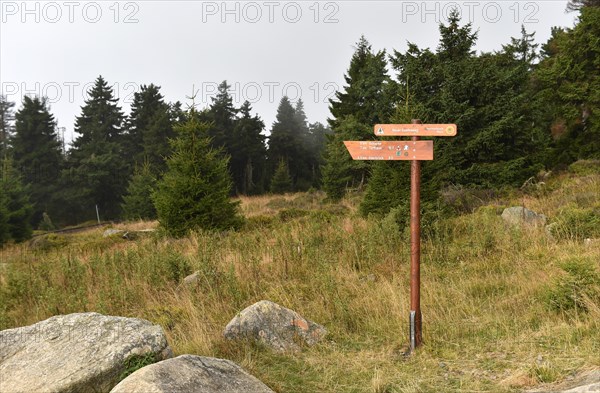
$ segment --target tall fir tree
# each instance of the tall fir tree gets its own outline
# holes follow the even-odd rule
[[[158,188],[153,195],[153,199],[160,224],[171,236],[180,237],[195,229],[224,230],[235,228],[241,224],[241,219],[238,213],[238,205],[230,199],[232,183],[227,166],[227,158],[219,151],[211,148],[208,133],[209,125],[198,120],[198,113],[192,108],[187,115],[186,122],[175,127],[177,137],[172,142],[173,153],[167,162],[168,169],[158,184]]]
[[[25,96],[21,108],[16,114],[15,132],[12,141],[12,153],[15,166],[18,170],[24,183],[29,185],[31,194],[31,200],[35,207],[31,224],[36,225],[41,222],[43,213],[47,212],[52,217],[57,210],[54,195],[57,190],[63,161],[62,148],[56,132],[56,122],[48,107],[46,100],[37,97],[33,98]]]
[[[362,187],[368,177],[371,164],[367,162],[347,162],[343,164],[333,161],[334,157],[342,158],[347,153],[343,144],[343,140],[371,140],[375,138],[372,129],[375,124],[387,122],[393,110],[395,90],[395,84],[390,78],[387,72],[386,51],[374,52],[370,44],[365,37],[361,36],[358,42],[347,72],[344,76],[346,84],[342,91],[337,92],[334,99],[330,100],[330,110],[332,117],[328,120],[334,135],[329,142],[326,165],[322,169],[328,174],[324,178],[323,188],[333,191],[327,195],[333,199],[339,198],[341,181],[336,179],[351,179],[347,184],[352,187]],[[329,178],[336,184],[327,184]],[[347,170],[340,173],[341,167]],[[351,123],[355,128],[348,127]],[[335,172],[338,176],[332,177]]]
[[[536,117],[536,126],[552,139],[551,150],[547,158],[547,165],[551,167],[563,167],[578,159],[600,158],[600,84],[600,10],[599,6],[585,6],[580,8],[580,14],[576,25],[571,29],[554,29],[551,37],[542,50],[543,56],[534,73],[532,80],[532,94]]]
[[[9,214],[8,205],[9,201],[7,193],[2,190],[0,193],[0,247],[2,247],[6,242],[10,240],[10,234],[8,220],[9,222]],[[0,187],[2,187],[2,181],[0,177]]]
[[[231,154],[231,147],[233,136],[233,131],[237,110],[233,104],[233,99],[229,93],[230,85],[227,84],[227,80],[218,85],[218,91],[215,97],[211,98],[212,102],[209,109],[210,117],[213,123],[209,130],[209,134],[212,139],[212,146],[218,149],[223,149],[224,153]]]
[[[10,140],[12,133],[14,129],[14,102],[8,101],[4,95],[0,95],[0,160],[7,157],[10,144]]]
[[[327,145],[328,137],[332,133],[331,129],[319,122],[309,124],[308,129],[308,138],[306,144],[308,155],[307,159],[311,175],[310,176],[312,180],[312,187],[317,188],[321,188],[322,184],[322,174],[321,169],[325,162],[325,150]]]
[[[76,118],[75,131],[78,135],[72,144],[72,148],[69,152],[69,169],[63,172],[62,180],[65,186],[61,196],[66,202],[67,209],[63,215],[63,220],[70,223],[78,222],[95,218],[96,213],[95,208],[97,205],[102,219],[113,219],[118,217],[120,213],[120,204],[128,182],[128,161],[124,149],[123,115],[111,88],[105,80],[100,75],[88,93],[89,97],[82,108],[81,115]]]
[[[230,160],[230,168],[234,182],[234,186],[236,193],[247,194],[256,194],[264,191],[266,179],[265,178],[266,150],[265,141],[266,137],[262,133],[264,127],[264,123],[257,115],[253,116],[251,113],[252,108],[250,104],[247,100],[239,110],[239,116],[235,121],[232,144],[231,145],[233,153]]]
[[[528,130],[531,120],[527,97],[528,78],[536,57],[535,45],[530,34],[523,30],[521,38],[514,39],[499,52],[476,55],[473,49],[477,37],[469,23],[461,26],[459,14],[455,10],[451,14],[447,25],[440,24],[440,41],[436,53],[409,43],[406,53],[395,52],[391,60],[398,73],[397,111],[394,121],[405,123],[416,117],[427,123],[457,123],[459,132],[456,137],[435,139],[435,161],[422,163],[423,193],[424,202],[434,202],[442,188],[453,184],[473,187],[492,188],[507,185],[520,185],[540,169],[540,152],[544,152],[545,140],[540,134]],[[408,199],[408,166],[401,163],[381,163],[376,165],[361,208],[363,214],[376,213],[383,214]]]
[[[173,124],[176,120],[176,113],[178,104],[170,105],[164,101],[164,97],[160,92],[160,87],[153,84],[141,86],[140,91],[135,93],[130,114],[126,121],[127,133],[125,139],[125,151],[128,158],[130,156],[132,168],[149,164],[152,172],[157,175],[166,169],[165,160],[170,153],[168,139],[174,137]]]
[[[273,124],[269,138],[268,158],[270,169],[269,173],[274,174],[276,168],[281,160],[285,161],[288,168],[294,190],[307,190],[311,185],[312,181],[310,167],[307,161],[308,157],[307,147],[308,133],[308,128],[302,106],[298,107],[299,111],[296,110],[288,98],[285,95],[281,100],[277,110],[276,120]]]
[[[128,185],[126,194],[123,198],[122,210],[124,218],[130,220],[151,220],[157,218],[156,210],[152,201],[152,194],[156,187],[157,179],[151,168],[150,164],[146,161],[142,165],[138,165],[135,169],[131,179]]]
[[[330,110],[332,117],[329,121],[331,127],[335,133],[340,123],[347,116],[352,115],[359,123],[372,126],[375,124],[384,122],[393,113],[393,103],[394,85],[387,72],[386,51],[373,52],[371,45],[365,37],[361,36],[357,44],[347,72],[344,76],[345,84],[343,90],[335,93],[335,98],[330,100]]]
[[[21,242],[30,238],[32,233],[31,219],[33,212],[33,206],[30,201],[28,187],[24,185],[17,170],[14,167],[11,159],[6,158],[1,162],[0,173],[0,214],[6,214],[6,217],[0,217],[0,243],[8,238],[12,239],[16,242]],[[2,233],[2,226],[8,232]]]

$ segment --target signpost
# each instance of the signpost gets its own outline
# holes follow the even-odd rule
[[[421,124],[420,120],[412,120],[412,124],[378,124],[374,126],[374,134],[380,136],[412,136],[411,141],[343,141],[354,160],[411,160],[410,226],[411,238],[410,287],[410,302],[409,335],[411,352],[421,345],[422,339],[422,322],[420,304],[420,161],[433,159],[433,141],[419,141],[419,136],[455,136],[457,132],[457,126],[453,124]]]

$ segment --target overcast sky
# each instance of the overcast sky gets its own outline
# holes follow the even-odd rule
[[[264,121],[268,132],[275,118],[278,103],[283,95],[303,99],[309,120],[325,122],[329,114],[326,100],[340,88],[357,40],[363,33],[376,50],[405,50],[407,41],[435,49],[438,42],[438,22],[444,22],[453,5],[462,12],[464,22],[471,21],[479,36],[476,50],[481,51],[498,50],[513,37],[519,36],[522,23],[530,31],[535,31],[538,43],[547,41],[552,26],[572,27],[577,14],[565,12],[566,1],[459,1],[455,2],[417,1],[258,1],[254,2],[190,1],[26,1],[0,1],[0,91],[18,106],[24,94],[47,95],[60,127],[65,127],[67,142],[71,139],[75,116],[79,114],[88,89],[98,75],[102,75],[114,88],[126,114],[133,96],[142,84],[157,83],[168,101],[188,102],[194,86],[197,92],[196,104],[202,107],[208,106],[218,83],[226,79],[232,86],[231,92],[238,107],[247,98]]]

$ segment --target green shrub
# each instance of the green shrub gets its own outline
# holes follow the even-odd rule
[[[550,309],[557,311],[569,311],[573,310],[577,311],[588,312],[588,301],[600,301],[600,273],[594,263],[588,259],[578,258],[573,258],[562,264],[564,274],[554,281],[549,287],[545,288],[545,300]]]
[[[187,276],[192,273],[192,269],[187,259],[183,255],[176,253],[169,253],[166,257],[166,265],[169,276],[170,279],[175,282],[179,282],[180,281]]]
[[[154,353],[148,353],[144,355],[132,355],[126,359],[124,365],[124,369],[119,377],[119,381],[123,380],[134,372],[148,365],[155,363],[160,360]]]
[[[327,222],[331,222],[334,216],[332,214],[325,210],[314,210],[310,212],[310,219],[316,221]]]
[[[581,240],[588,238],[600,237],[600,207],[586,208],[580,208],[573,204],[570,204],[559,210],[557,217],[553,221],[553,225],[549,226],[550,233],[557,239]]]
[[[420,222],[421,232],[421,236],[426,239],[436,237],[439,233],[445,223],[447,218],[451,216],[448,209],[440,203],[421,201],[421,218]],[[393,209],[383,218],[384,225],[392,230],[397,227],[399,231],[405,231],[407,238],[410,230],[410,202],[406,201]],[[392,221],[396,223],[396,226],[392,225]]]
[[[569,165],[569,171],[575,174],[583,176],[586,175],[600,174],[600,160],[579,160]]]
[[[244,229],[248,230],[252,230],[266,228],[272,228],[277,220],[276,216],[263,215],[260,215],[247,218],[244,225]]]
[[[161,306],[149,310],[146,318],[152,322],[158,324],[166,330],[173,330],[177,324],[183,320],[185,315],[184,311],[180,308],[176,307],[165,307]]]
[[[67,240],[65,236],[56,234],[49,234],[35,237],[29,241],[29,249],[36,251],[48,251],[48,250],[61,248],[67,244]]]
[[[459,185],[457,186],[450,186],[441,191],[440,196],[442,203],[447,207],[460,214],[473,212],[478,208],[486,204],[497,196],[497,192],[493,190],[471,189]]]
[[[278,213],[278,217],[283,221],[289,221],[298,218],[306,216],[309,214],[309,211],[301,209],[291,208],[289,209],[282,210]]]

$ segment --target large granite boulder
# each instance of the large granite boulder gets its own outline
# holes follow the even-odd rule
[[[255,377],[247,373],[239,366],[228,360],[190,355],[184,355],[166,360],[141,368],[126,378],[111,390],[111,393],[251,393],[273,393],[273,391]]]
[[[326,335],[326,329],[322,326],[306,319],[294,311],[267,300],[263,300],[248,307],[242,311],[229,322],[224,331],[224,336],[228,339],[252,339],[280,352],[300,350],[301,345],[314,345]]]
[[[505,222],[512,225],[528,224],[531,225],[545,225],[547,220],[547,216],[540,214],[521,206],[505,208],[501,215]]]
[[[13,393],[108,392],[117,384],[126,368],[127,362],[137,356],[156,361],[171,357],[172,353],[161,327],[145,320],[102,315],[97,313],[80,313],[56,316],[29,326],[0,331],[0,393]]]

